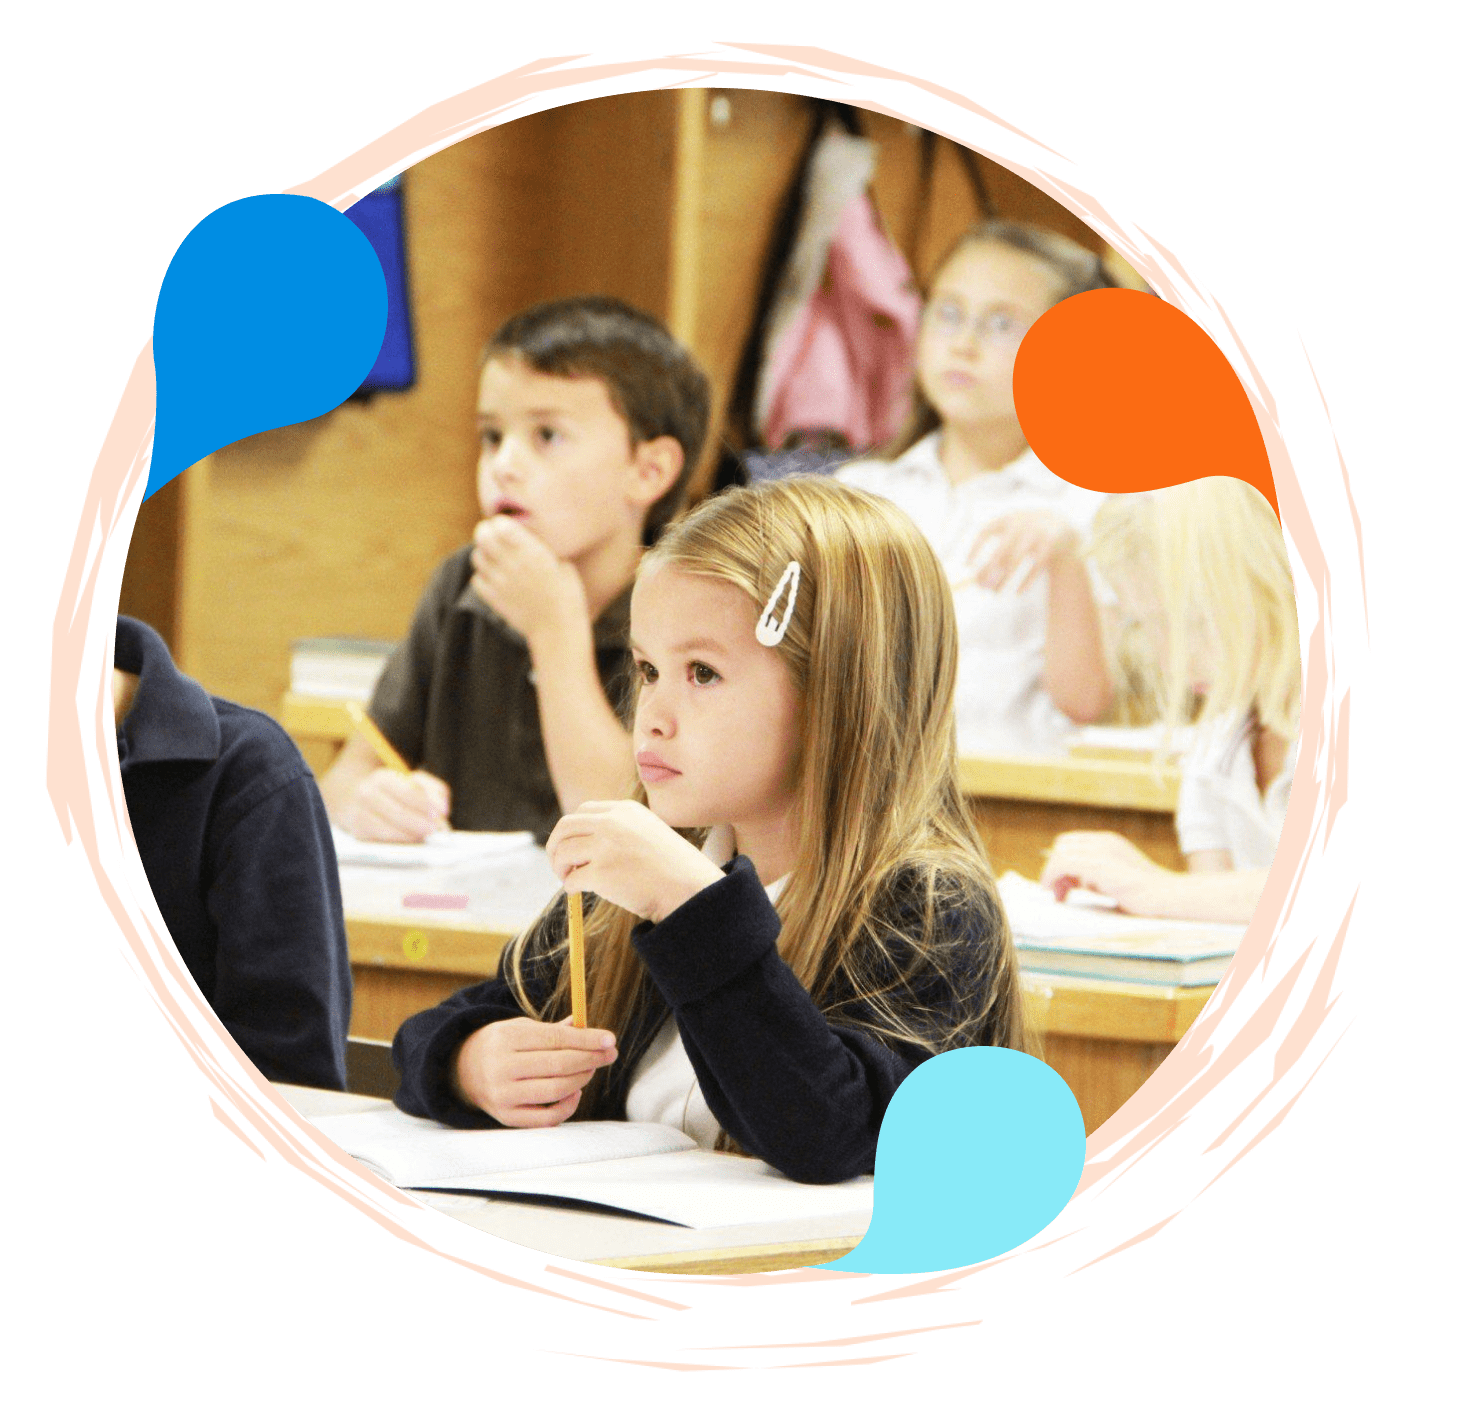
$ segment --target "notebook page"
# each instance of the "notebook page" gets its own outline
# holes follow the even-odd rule
[[[694,1149],[663,1156],[648,1156],[430,1183],[431,1190],[471,1189],[489,1192],[493,1190],[567,1197],[633,1211],[695,1229],[806,1220],[827,1216],[863,1214],[869,1224],[873,1202],[873,1179],[867,1176],[831,1186],[802,1184],[790,1180],[760,1160]]]
[[[360,1113],[323,1116],[312,1120],[315,1127],[351,1155],[394,1184],[402,1187],[464,1185],[482,1176],[567,1164],[642,1157],[695,1148],[692,1138],[666,1125],[590,1121],[537,1129],[470,1130],[451,1129],[390,1107]]]

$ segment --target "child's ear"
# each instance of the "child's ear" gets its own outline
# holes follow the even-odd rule
[[[634,502],[646,509],[660,500],[676,484],[684,465],[683,447],[675,437],[665,435],[639,443],[634,452],[631,495]]]

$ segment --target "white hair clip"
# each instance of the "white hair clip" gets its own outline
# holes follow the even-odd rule
[[[762,644],[769,647],[776,647],[783,639],[792,619],[797,597],[801,571],[799,561],[791,560],[788,564],[757,623],[755,631],[756,639]],[[788,594],[780,621],[773,620],[773,613],[788,584]]]

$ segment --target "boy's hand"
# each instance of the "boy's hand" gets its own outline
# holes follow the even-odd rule
[[[581,1091],[595,1071],[618,1058],[614,1034],[598,1029],[574,1029],[569,1020],[553,1025],[522,1017],[489,1024],[469,1035],[458,1051],[454,1067],[455,1090],[464,1101],[485,1111],[505,1126],[521,1128],[555,1126],[570,1117],[580,1101]]]
[[[629,801],[590,801],[558,822],[547,842],[547,852],[554,870],[568,891],[589,891],[656,924],[694,895],[725,876],[718,866],[640,803]]]
[[[1111,832],[1069,832],[1060,836],[1050,851],[1040,881],[1062,900],[1072,888],[1083,887],[1114,899],[1124,912],[1146,916],[1160,916],[1167,905],[1163,891],[1169,878],[1178,877],[1152,860],[1122,835]]]
[[[479,522],[474,535],[472,587],[485,602],[532,645],[547,634],[569,622],[588,621],[588,608],[585,590],[577,570],[568,562],[559,560],[533,533],[509,516],[497,515]]]
[[[360,840],[418,844],[431,834],[449,828],[451,790],[444,781],[428,772],[418,771],[405,775],[385,767],[378,767],[360,784],[341,819],[344,828]]]
[[[990,524],[977,536],[968,554],[968,569],[971,580],[984,589],[998,591],[1018,578],[1017,590],[1020,594],[1042,572],[1046,570],[1057,560],[1077,553],[1078,535],[1074,527],[1054,512],[1044,509],[1011,513]]]

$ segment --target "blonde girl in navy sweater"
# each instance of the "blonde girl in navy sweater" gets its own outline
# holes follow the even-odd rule
[[[566,890],[585,892],[589,1030],[571,1027],[563,898],[506,952],[500,976],[407,1021],[395,1042],[403,1109],[462,1127],[545,1127],[573,1117],[671,1122],[706,1146],[746,1150],[800,1181],[831,1182],[873,1170],[877,1134],[893,1091],[915,1066],[940,1051],[977,1044],[1025,1047],[1015,955],[987,861],[956,779],[952,708],[957,646],[950,587],[922,533],[890,502],[826,479],[793,479],[724,493],[700,506],[644,556],[632,598],[632,642],[637,678],[634,744],[640,782],[632,801],[587,803],[557,824],[547,847]]]

